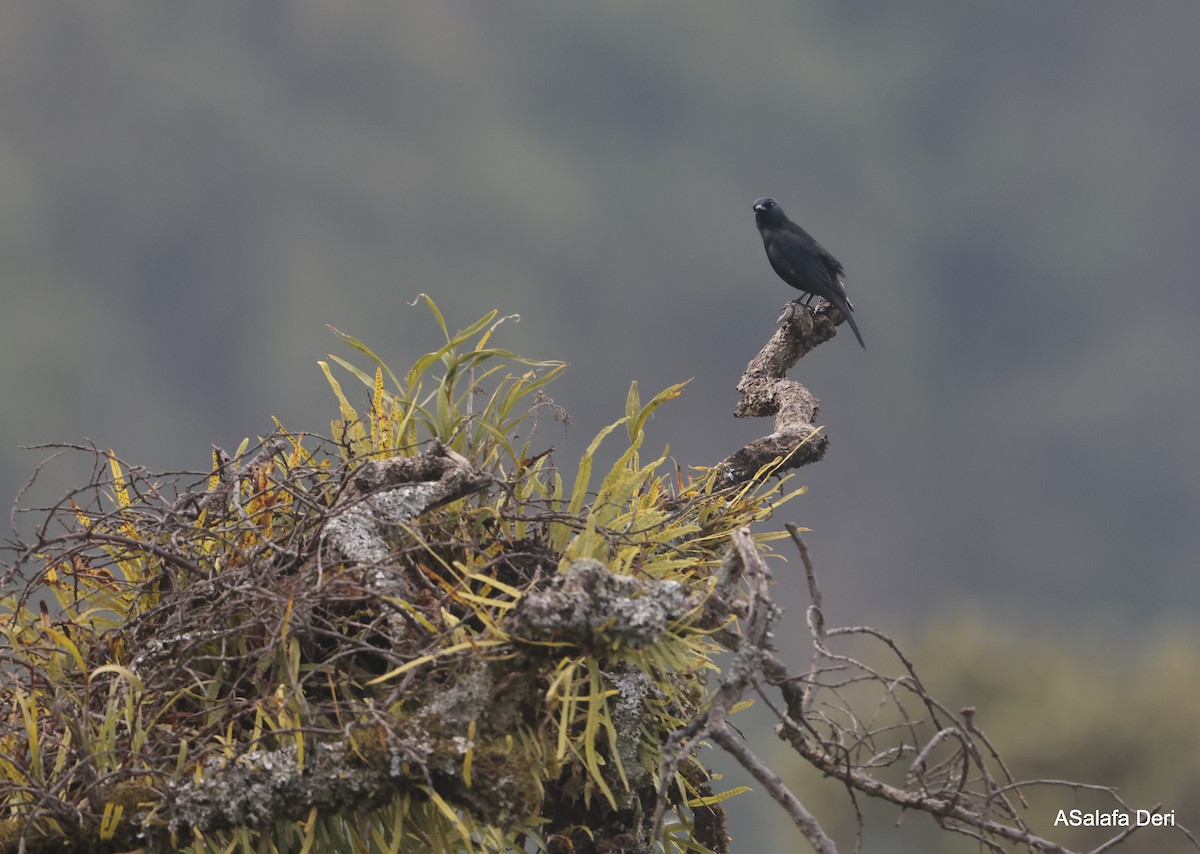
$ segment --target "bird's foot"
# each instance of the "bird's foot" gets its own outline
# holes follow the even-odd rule
[[[781,312],[777,320],[777,325],[783,325],[791,321],[795,318],[797,309],[801,307],[808,308],[808,306],[799,298],[788,302],[781,310]]]

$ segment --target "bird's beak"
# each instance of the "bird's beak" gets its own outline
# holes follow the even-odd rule
[[[763,204],[755,204],[753,208],[756,211],[765,211],[767,207]]]

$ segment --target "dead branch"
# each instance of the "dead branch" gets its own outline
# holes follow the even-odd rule
[[[722,475],[718,484],[725,486],[743,483],[757,477],[764,468],[782,457],[783,463],[772,471],[779,472],[820,461],[827,450],[829,439],[814,425],[819,412],[819,400],[801,384],[786,378],[786,373],[810,350],[833,337],[835,320],[841,323],[842,318],[838,310],[827,306],[815,312],[803,306],[788,304],[794,307],[760,352],[750,361],[737,386],[739,400],[734,412],[736,417],[776,417],[772,434],[750,442],[720,464]]]
[[[886,801],[903,810],[926,813],[945,830],[970,836],[989,850],[1003,851],[1002,845],[1017,845],[1028,851],[1073,854],[1071,850],[1032,829],[1010,797],[1031,786],[1056,786],[1068,791],[1084,788],[1108,796],[1118,809],[1130,811],[1112,788],[1057,780],[1014,781],[997,752],[978,726],[974,706],[954,714],[926,690],[912,664],[894,640],[875,628],[864,626],[826,629],[819,583],[806,545],[795,526],[787,526],[801,555],[812,601],[808,618],[813,653],[806,672],[792,673],[778,657],[772,643],[771,627],[779,611],[770,598],[768,569],[744,530],[734,536],[729,556],[748,589],[748,611],[734,637],[725,642],[735,657],[704,715],[679,734],[664,771],[678,766],[705,739],[713,741],[745,768],[784,809],[800,832],[818,852],[836,852],[835,844],[797,796],[726,726],[728,712],[752,690],[758,690],[779,719],[775,732],[815,769],[845,784],[858,820],[858,834],[864,833],[857,795]],[[854,656],[829,648],[837,638],[871,638],[900,662],[900,674],[887,673]],[[879,708],[870,718],[857,714],[843,692],[846,687],[873,688]],[[907,756],[909,770],[902,785],[887,781],[883,775]],[[1111,850],[1139,828],[1124,828],[1090,853]],[[781,709],[764,691],[764,685],[777,689],[785,702]],[[1187,828],[1174,827],[1180,833],[1200,849]],[[923,710],[920,718],[909,711],[910,706]]]

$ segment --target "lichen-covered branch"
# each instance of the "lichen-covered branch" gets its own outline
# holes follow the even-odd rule
[[[746,482],[760,475],[761,471],[782,457],[783,462],[770,470],[774,473],[800,467],[823,459],[829,440],[815,425],[819,410],[819,400],[801,384],[786,377],[787,372],[810,350],[834,336],[834,319],[840,322],[842,318],[835,308],[827,307],[815,312],[796,304],[788,304],[792,309],[761,351],[750,361],[737,386],[739,397],[734,413],[738,417],[774,417],[774,429],[770,434],[750,442],[719,465],[721,485],[732,485]]]

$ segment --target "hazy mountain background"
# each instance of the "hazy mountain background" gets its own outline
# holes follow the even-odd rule
[[[324,323],[356,334],[399,369],[436,343],[428,313],[405,303],[427,291],[459,327],[493,307],[522,317],[497,333],[501,346],[573,364],[553,392],[576,426],[542,425],[566,465],[600,427],[620,417],[631,378],[647,393],[691,376],[686,395],[659,412],[648,436],[686,466],[712,464],[771,426],[732,419],[736,380],[792,293],[767,267],[750,202],[769,193],[844,262],[868,351],[843,334],[793,371],[820,399],[832,446],[826,461],[800,473],[811,492],[789,506],[789,518],[807,526],[835,622],[869,623],[912,636],[967,619],[1075,649],[1089,666],[1145,671],[1163,638],[1193,638],[1200,587],[1200,309],[1195,250],[1200,229],[1200,4],[1065,0],[976,4],[755,0],[723,5],[686,2],[229,2],[183,3],[6,3],[0,14],[0,494],[11,497],[44,454],[17,445],[88,438],[152,469],[205,468],[213,442],[230,449],[280,418],[289,429],[325,432],[336,408],[315,360],[342,350]],[[41,485],[53,493],[88,475],[79,459],[49,469]],[[779,565],[794,624],[784,643],[803,642],[800,588]],[[1185,669],[1168,680],[1188,697],[1200,693],[1200,674]],[[1022,712],[1037,727],[1038,699]]]

